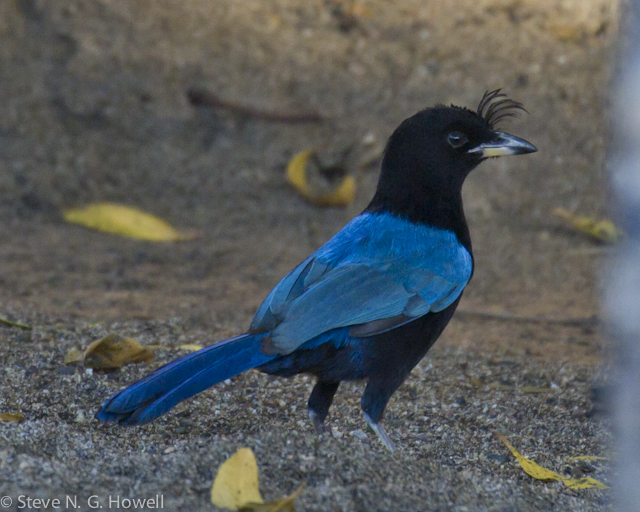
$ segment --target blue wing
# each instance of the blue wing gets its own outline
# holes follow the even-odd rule
[[[282,354],[290,353],[307,341],[331,329],[350,326],[352,336],[365,336],[384,331],[428,313],[441,311],[454,302],[462,292],[471,276],[473,264],[471,255],[452,232],[417,224],[389,214],[375,214],[365,213],[355,218],[321,248],[291,271],[271,292],[258,310],[251,325],[252,331],[270,331],[272,344]]]

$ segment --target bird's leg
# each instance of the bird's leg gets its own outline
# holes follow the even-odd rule
[[[386,447],[393,453],[395,450],[395,446],[380,423],[388,401],[399,385],[394,383],[384,382],[379,381],[372,378],[367,385],[361,400],[361,405],[367,422]]]
[[[341,382],[330,382],[318,380],[312,391],[308,402],[309,416],[313,423],[317,433],[322,435],[325,431],[324,422],[326,418],[334,396]]]

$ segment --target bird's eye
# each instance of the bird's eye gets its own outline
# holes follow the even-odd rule
[[[466,135],[458,131],[454,131],[447,135],[447,140],[450,146],[454,148],[459,148],[469,141]]]

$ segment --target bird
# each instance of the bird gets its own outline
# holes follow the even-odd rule
[[[422,110],[401,123],[387,141],[375,194],[365,210],[284,277],[267,295],[244,334],[218,342],[167,364],[106,400],[96,414],[97,419],[122,425],[142,425],[156,419],[178,403],[230,377],[253,368],[270,375],[289,377],[303,372],[317,377],[308,402],[309,416],[317,432],[322,434],[332,401],[342,381],[367,381],[360,401],[365,420],[391,453],[396,448],[381,422],[388,401],[446,328],[475,269],[470,234],[463,208],[462,186],[469,173],[485,160],[506,155],[521,155],[538,151],[531,143],[496,128],[499,122],[526,110],[521,103],[511,100],[499,89],[485,92],[476,110],[439,104]]]

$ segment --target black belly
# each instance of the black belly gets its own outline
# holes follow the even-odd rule
[[[357,380],[370,378],[397,379],[404,379],[412,369],[424,356],[441,334],[453,315],[461,297],[456,301],[441,312],[431,313],[389,331],[365,338],[351,338],[348,343],[338,348],[333,343],[326,343],[311,349],[298,349],[290,354],[276,358],[257,369],[266,373],[286,377],[301,373],[315,374],[321,381],[338,382],[344,380]]]

